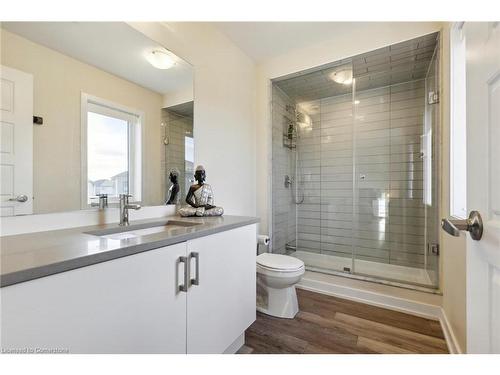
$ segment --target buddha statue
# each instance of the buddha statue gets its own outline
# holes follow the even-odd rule
[[[169,175],[169,179],[171,183],[171,185],[168,191],[168,197],[166,203],[166,205],[177,204],[179,203],[179,192],[180,188],[179,186],[178,179],[180,172],[176,169],[172,169]]]
[[[214,205],[214,198],[212,189],[210,185],[205,183],[206,173],[203,166],[200,165],[196,167],[194,176],[197,182],[196,184],[191,185],[186,197],[186,203],[190,206],[185,206],[179,209],[179,214],[184,217],[195,216],[201,217],[206,216],[222,216],[224,211],[222,207],[218,207]]]

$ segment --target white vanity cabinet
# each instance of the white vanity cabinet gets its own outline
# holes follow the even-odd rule
[[[59,350],[80,353],[223,353],[238,339],[255,319],[255,267],[256,225],[253,224],[180,243],[1,288],[1,349]],[[190,271],[187,279],[196,279],[197,260],[199,280],[198,286],[188,282],[184,291],[179,289],[185,282],[185,270]],[[196,260],[194,253],[200,254]]]
[[[190,266],[191,277],[195,283],[190,286],[187,296],[187,353],[222,353],[256,320],[256,226],[251,225],[193,240],[187,242],[188,255],[191,262]],[[195,272],[197,265],[199,272]]]
[[[2,349],[30,348],[34,350],[57,349],[74,353],[184,353],[186,344],[185,334],[186,326],[186,293],[177,293],[176,286],[180,280],[177,274],[182,273],[182,265],[178,265],[178,258],[186,254],[186,242],[141,253],[1,288],[1,327]]]

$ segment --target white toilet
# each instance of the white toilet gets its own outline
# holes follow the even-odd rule
[[[263,253],[257,257],[257,311],[273,316],[284,318],[293,318],[299,312],[295,286],[300,280],[305,271],[304,262],[294,257],[279,254]]]

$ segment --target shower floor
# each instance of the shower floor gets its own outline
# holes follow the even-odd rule
[[[434,287],[427,270],[403,266],[356,259],[354,263],[354,270],[357,275],[373,277],[405,283],[416,284],[425,286]],[[320,254],[298,250],[289,255],[299,258],[304,261],[305,265],[313,270],[338,271],[344,271],[344,267],[352,268],[352,260],[351,258]]]

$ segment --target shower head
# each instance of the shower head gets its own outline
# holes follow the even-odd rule
[[[297,127],[303,131],[307,131],[312,130],[312,121],[309,115],[303,112],[296,111],[296,123]]]
[[[296,121],[299,123],[306,123],[308,122],[307,115],[302,112],[298,112],[297,110],[296,115]]]

